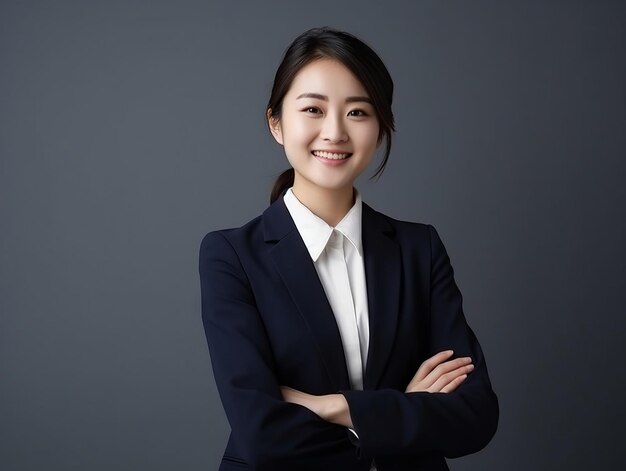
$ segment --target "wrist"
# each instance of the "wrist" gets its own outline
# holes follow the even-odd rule
[[[329,422],[348,427],[353,427],[349,411],[349,407],[345,397],[341,394],[332,394],[327,396],[328,398],[326,410],[327,418],[325,419]]]

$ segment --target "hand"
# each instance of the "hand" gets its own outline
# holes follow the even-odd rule
[[[453,350],[448,350],[436,354],[422,363],[407,388],[405,392],[435,392],[448,393],[453,391],[463,382],[474,367],[471,363],[472,361],[470,357],[464,357],[446,361],[452,356]]]
[[[347,402],[345,398],[342,394],[333,394],[317,396],[310,394],[285,386],[281,386],[281,391],[284,401],[301,405],[307,408],[324,420],[333,423],[349,427],[353,427]]]

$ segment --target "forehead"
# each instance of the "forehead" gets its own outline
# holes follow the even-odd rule
[[[356,95],[365,96],[369,96],[362,84],[354,74],[345,66],[339,61],[332,59],[320,59],[306,65],[296,75],[289,90],[288,95],[297,96],[302,93],[318,93],[334,97]]]

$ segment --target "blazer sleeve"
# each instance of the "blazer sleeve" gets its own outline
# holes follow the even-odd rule
[[[274,361],[270,344],[248,280],[237,254],[232,245],[219,230],[205,235],[200,248],[199,267],[201,286],[202,318],[209,349],[214,376],[225,412],[231,427],[233,439],[242,455],[254,469],[263,470],[323,469],[330,462],[357,456],[344,428],[325,421],[305,407],[284,401],[275,374]]]
[[[367,390],[362,391],[352,390],[341,391],[347,400],[353,425],[359,437],[359,445],[364,453],[376,455],[388,455],[438,452],[447,457],[457,457],[476,452],[486,446],[496,432],[499,415],[498,400],[491,386],[483,353],[475,335],[465,320],[462,308],[462,296],[455,282],[449,256],[435,228],[428,224],[431,251],[430,296],[429,357],[442,350],[453,349],[456,357],[471,356],[475,368],[461,385],[452,393],[404,392],[393,389]]]

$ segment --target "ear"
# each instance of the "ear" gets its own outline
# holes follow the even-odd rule
[[[270,131],[277,142],[281,145],[283,145],[283,140],[282,131],[280,123],[278,119],[271,116],[271,109],[268,109],[267,112],[268,128],[269,126]]]

